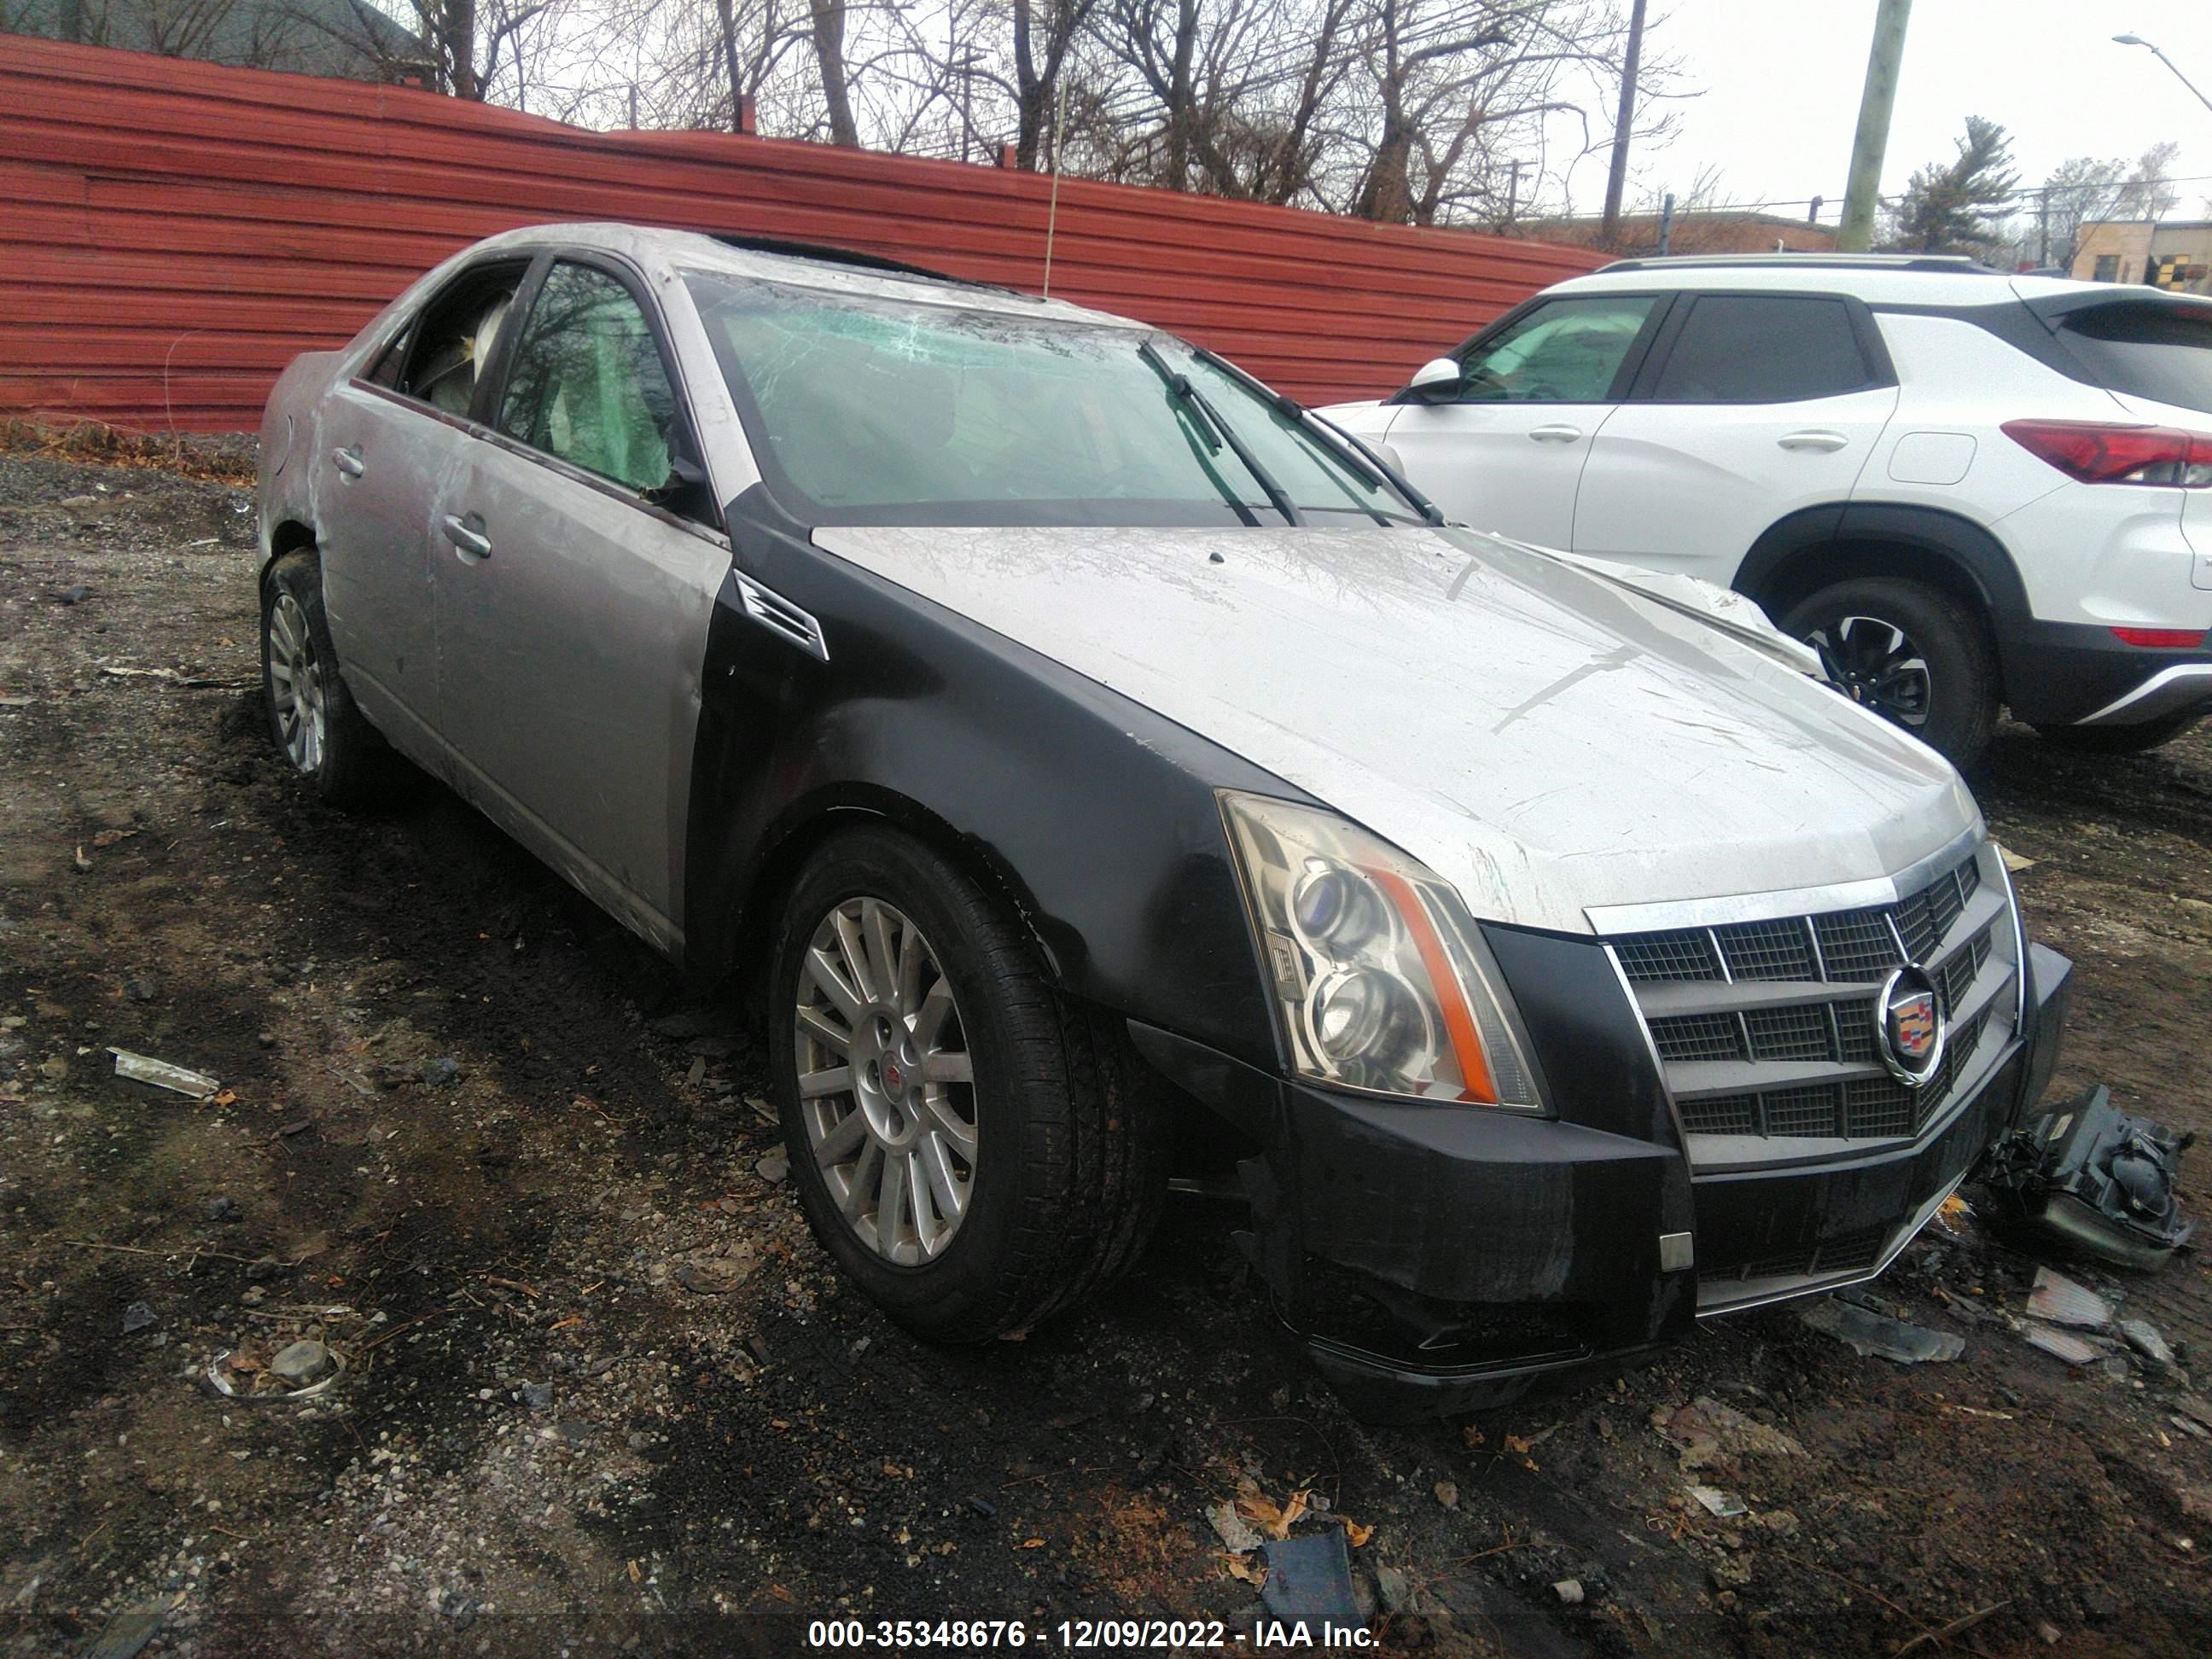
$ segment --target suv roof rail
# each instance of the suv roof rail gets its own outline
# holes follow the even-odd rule
[[[1638,257],[1617,260],[1600,269],[1606,271],[1717,267],[1808,267],[1833,270],[1940,271],[1955,274],[1999,275],[1996,270],[1966,255],[1784,252]]]
[[[708,236],[716,243],[740,251],[811,259],[880,273],[1012,294],[1018,291],[938,270],[887,256],[830,245],[731,233],[708,232]]]

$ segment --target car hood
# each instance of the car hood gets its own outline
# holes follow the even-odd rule
[[[1886,877],[1934,853],[1980,823],[1972,796],[1940,756],[1713,621],[1548,553],[1466,530],[836,527],[814,532],[815,544],[1074,670],[1247,758],[1392,842],[1455,884],[1476,915],[1535,927],[1589,932],[1589,910],[1815,886]]]

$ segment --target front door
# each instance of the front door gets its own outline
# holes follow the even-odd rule
[[[667,363],[640,301],[618,275],[597,264],[558,259],[549,267],[516,343],[490,427],[438,508],[438,638],[446,726],[469,795],[574,883],[663,950],[681,950],[679,874],[707,626],[732,556],[721,533],[659,507],[678,456],[696,456]]]
[[[1491,336],[1478,338],[1462,354],[1462,376],[1456,392],[1445,399],[1406,405],[1389,425],[1388,439],[1410,477],[1452,520],[1514,538],[1563,550],[1571,546],[1577,487],[1594,440],[1613,411],[1613,401],[1662,299],[1650,295],[1566,296],[1544,302]]]

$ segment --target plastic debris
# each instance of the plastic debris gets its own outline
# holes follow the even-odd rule
[[[121,1319],[121,1328],[124,1334],[128,1334],[158,1324],[158,1317],[148,1304],[143,1301],[135,1301],[125,1306]]]
[[[226,1398],[247,1400],[262,1403],[284,1403],[314,1400],[325,1395],[347,1375],[349,1368],[342,1354],[319,1342],[294,1344],[276,1358],[281,1360],[295,1348],[311,1347],[319,1350],[327,1366],[319,1380],[288,1389],[284,1378],[276,1371],[274,1360],[268,1366],[228,1349],[216,1352],[204,1374],[210,1386]]]
[[[2070,1333],[2050,1326],[2032,1323],[2027,1329],[2026,1339],[2030,1345],[2071,1366],[2079,1366],[2100,1358],[2104,1351],[2095,1345]]]
[[[2155,1327],[2142,1320],[2127,1319],[2118,1322],[2119,1333],[2131,1347],[2157,1365],[2171,1368],[2178,1364],[2173,1350]]]
[[[220,1080],[173,1064],[111,1046],[108,1052],[113,1054],[115,1075],[131,1080],[139,1081],[190,1096],[198,1101],[206,1101],[222,1090]]]
[[[1206,1509],[1207,1519],[1224,1547],[1233,1554],[1245,1554],[1260,1548],[1262,1541],[1259,1534],[1237,1512],[1233,1502],[1224,1500]]]
[[[1268,1573],[1261,1595],[1269,1612],[1280,1620],[1346,1629],[1364,1626],[1355,1595],[1345,1535],[1340,1528],[1331,1527],[1321,1531],[1267,1543],[1264,1547]],[[1313,1632],[1315,1646],[1327,1645],[1323,1632]]]
[[[1706,1486],[1692,1486],[1688,1490],[1690,1496],[1710,1513],[1719,1518],[1727,1519],[1744,1516],[1748,1512],[1747,1505],[1738,1497],[1720,1489]]]
[[[2112,1310],[2105,1297],[2046,1267],[2038,1268],[2026,1310],[2031,1317],[2057,1325],[2084,1329],[2102,1330],[2112,1323]]]
[[[2193,1143],[2193,1134],[2176,1134],[2143,1118],[2129,1116],[2112,1105],[2108,1090],[2100,1085],[2003,1138],[1989,1155],[1987,1181],[2002,1201],[1998,1218],[2122,1266],[2147,1270],[2160,1266],[2188,1240],[2192,1229],[2181,1217],[2176,1192],[2179,1153]]]
[[[1863,1357],[1881,1357],[1899,1364],[1945,1363],[1957,1359],[1964,1352],[1965,1339],[1956,1334],[1936,1332],[1829,1297],[1807,1306],[1799,1316],[1806,1325],[1843,1341]]]

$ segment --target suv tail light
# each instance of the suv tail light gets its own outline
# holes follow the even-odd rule
[[[2002,431],[2039,459],[2083,483],[2128,483],[2194,488],[2212,487],[2212,435],[2170,428],[2055,420],[2020,420],[2003,423]]]

